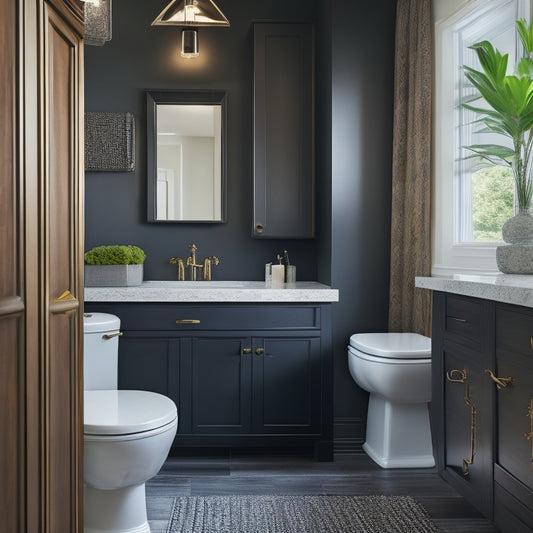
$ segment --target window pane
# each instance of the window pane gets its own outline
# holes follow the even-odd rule
[[[473,242],[498,242],[502,240],[501,229],[505,221],[513,216],[514,181],[512,171],[509,167],[496,166],[488,168],[484,168],[472,174],[471,178],[472,198]]]

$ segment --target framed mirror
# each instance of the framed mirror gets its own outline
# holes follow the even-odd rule
[[[191,92],[147,91],[147,160],[148,222],[222,223],[226,221],[226,96],[224,92]]]

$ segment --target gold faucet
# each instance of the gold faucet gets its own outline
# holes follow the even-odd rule
[[[186,263],[181,257],[173,257],[170,259],[170,263],[177,264],[178,274],[178,281],[182,281],[185,280],[185,266],[189,274],[190,281],[195,281],[202,279],[207,281],[211,280],[212,266],[220,263],[219,259],[215,256],[204,258],[204,265],[196,263],[196,254],[197,248],[194,243],[188,246],[192,254],[186,259]],[[203,269],[202,276],[198,277],[198,269]]]

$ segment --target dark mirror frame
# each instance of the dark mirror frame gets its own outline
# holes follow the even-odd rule
[[[147,104],[147,201],[148,221],[158,223],[174,223],[203,224],[208,223],[215,224],[227,222],[227,174],[226,170],[227,148],[227,126],[226,91],[190,91],[150,90],[146,92]],[[221,105],[221,220],[156,220],[156,207],[157,196],[156,192],[157,174],[157,104],[196,105]]]

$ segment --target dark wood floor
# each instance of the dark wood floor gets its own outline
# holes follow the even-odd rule
[[[147,511],[152,533],[166,533],[173,497],[180,496],[246,494],[250,495],[271,494],[282,494],[393,495],[410,495],[423,505],[437,525],[445,532],[480,533],[496,533],[497,529],[441,479],[434,469],[381,469],[365,455],[337,455],[334,462],[327,463],[315,462],[311,458],[299,456],[272,456],[228,453],[217,457],[169,457],[159,474],[147,483]]]

